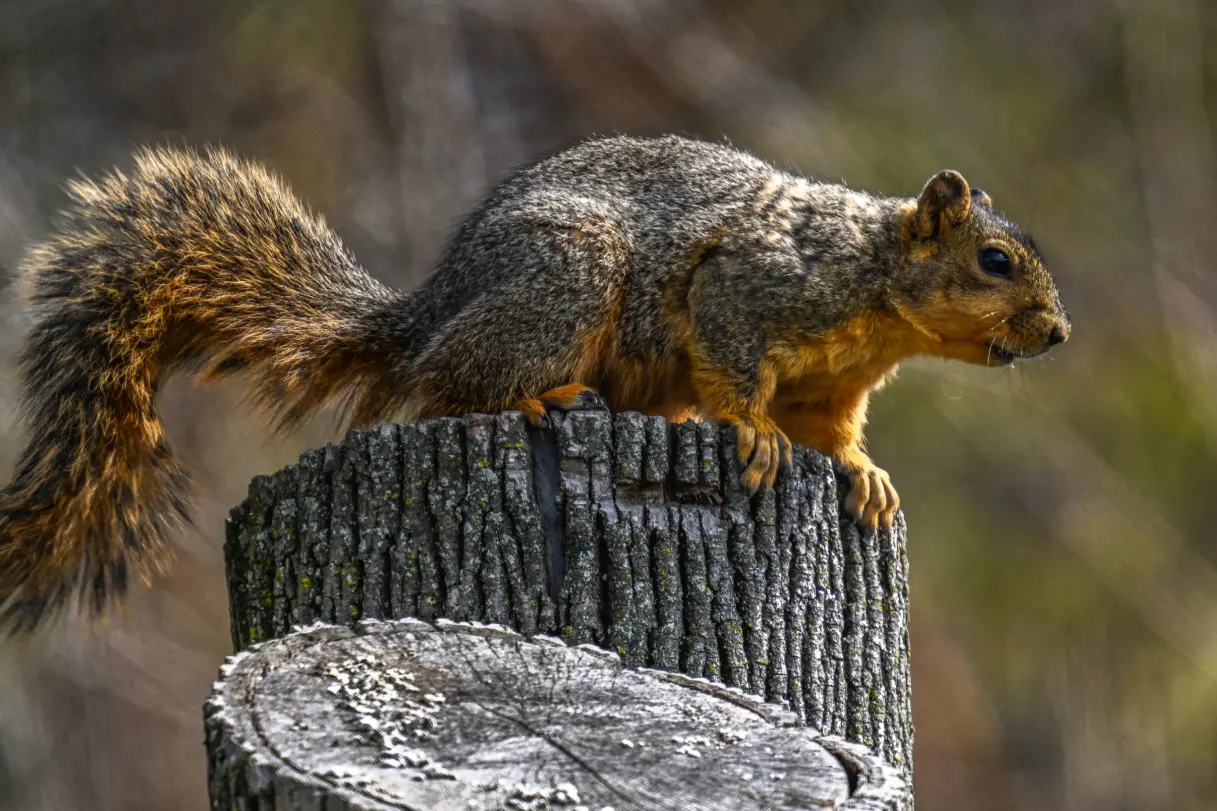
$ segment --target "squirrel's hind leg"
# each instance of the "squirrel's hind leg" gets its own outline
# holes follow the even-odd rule
[[[629,252],[622,225],[600,212],[585,209],[568,200],[569,211],[548,210],[488,220],[482,227],[495,235],[495,253],[466,259],[473,264],[460,270],[465,276],[499,280],[495,287],[483,291],[442,327],[413,365],[410,378],[422,416],[517,409],[535,423],[542,422],[548,409],[570,410],[608,407],[594,387],[605,360],[614,351]]]
[[[552,389],[536,397],[525,397],[513,405],[514,409],[522,412],[533,425],[540,426],[547,422],[548,414],[552,411],[568,412],[575,411],[610,411],[607,402],[595,388],[579,383],[572,383]]]

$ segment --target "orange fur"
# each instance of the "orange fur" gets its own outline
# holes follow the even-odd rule
[[[543,425],[546,414],[546,406],[539,398],[525,398],[518,401],[513,405],[513,409],[519,411],[532,425],[536,426]]]
[[[567,409],[572,408],[584,393],[596,394],[596,390],[583,384],[574,383],[555,388],[541,395],[538,399],[546,405]]]

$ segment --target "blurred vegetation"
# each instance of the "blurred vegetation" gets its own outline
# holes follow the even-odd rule
[[[1217,231],[1211,224],[1217,208],[1217,4],[1188,1],[993,0],[581,0],[447,1],[25,0],[0,4],[0,280],[63,202],[62,180],[124,163],[140,143],[223,143],[273,166],[334,225],[373,274],[397,286],[418,284],[454,222],[510,167],[591,133],[674,131],[730,140],[782,165],[875,191],[913,195],[935,170],[955,167],[1037,234],[1075,320],[1073,339],[1058,353],[1010,372],[915,361],[874,401],[869,443],[900,489],[911,528],[917,798],[924,809],[1206,810],[1217,806],[1217,346]],[[172,440],[198,480],[198,528],[182,536],[176,567],[99,635],[69,626],[49,640],[0,652],[0,807],[30,809],[205,808],[200,707],[228,641],[219,549],[224,514],[254,473],[273,470],[329,436],[321,424],[279,443],[239,407],[240,385],[200,391],[178,382],[161,398]],[[24,324],[10,288],[0,288],[0,469],[8,469],[20,443],[12,362]]]

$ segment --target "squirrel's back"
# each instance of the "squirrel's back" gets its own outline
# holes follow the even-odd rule
[[[690,251],[728,223],[738,220],[777,170],[760,159],[727,145],[669,136],[661,138],[632,138],[625,136],[587,140],[518,170],[494,189],[457,232],[438,271],[443,275],[458,273],[465,259],[493,251],[486,241],[498,239],[494,221],[532,217],[546,209],[578,208],[594,201],[607,216],[616,217],[629,234],[639,261],[659,268],[685,262]],[[488,280],[481,274],[476,283],[485,285]]]
[[[628,276],[623,282],[623,308],[630,316],[622,325],[624,341],[643,349],[667,342],[653,327],[661,318],[663,291],[671,275],[686,271],[697,253],[746,219],[758,198],[780,173],[771,164],[728,145],[673,136],[650,138],[615,136],[587,140],[520,168],[490,192],[477,209],[460,225],[423,290],[430,302],[425,314],[435,328],[458,313],[471,301],[500,290],[511,295],[519,282],[517,264],[500,261],[514,240],[534,229],[564,229],[586,223],[593,228],[609,228],[618,235]]]

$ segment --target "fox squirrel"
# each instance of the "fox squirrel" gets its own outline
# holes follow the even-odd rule
[[[745,487],[771,486],[796,442],[829,454],[851,481],[850,509],[867,525],[889,524],[900,501],[886,474],[867,457],[862,434],[868,395],[890,377],[903,357],[930,355],[997,367],[1040,353],[1068,338],[1071,324],[1036,244],[955,171],[939,172],[914,199],[881,197],[793,175],[729,146],[681,138],[614,137],[587,141],[519,170],[495,189],[457,231],[431,279],[415,292],[392,291],[368,276],[332,231],[267,170],[220,151],[145,150],[136,155],[134,171],[69,184],[73,204],[59,232],[31,250],[23,263],[35,322],[20,359],[30,440],[0,501],[0,624],[11,631],[30,631],[71,603],[96,616],[125,591],[132,575],[148,577],[163,560],[167,530],[187,517],[188,477],[166,443],[154,400],[164,377],[188,369],[211,381],[241,369],[251,377],[255,400],[285,429],[327,405],[340,404],[352,424],[368,425],[399,415],[421,417],[517,409],[537,423],[548,409],[603,405],[681,419],[697,416],[735,424]]]

